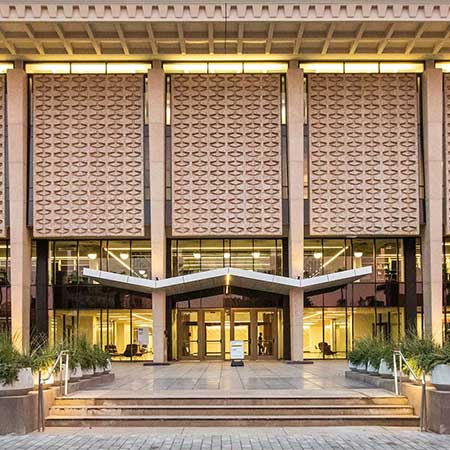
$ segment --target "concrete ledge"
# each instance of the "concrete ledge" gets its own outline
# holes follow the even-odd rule
[[[37,418],[38,398],[37,391],[32,391],[25,395],[0,397],[0,435],[8,434],[12,433],[17,434],[24,434],[29,433],[37,429]],[[114,373],[109,373],[71,383],[69,383],[68,392],[71,393],[81,390],[96,387],[100,385],[111,383],[114,379]],[[49,414],[49,411],[54,402],[55,398],[60,395],[60,387],[51,387],[44,390],[44,414],[46,418]]]
[[[450,434],[450,391],[438,391],[432,386],[427,386],[427,424],[428,430],[441,434]],[[347,378],[360,381],[372,386],[390,391],[395,392],[394,379],[385,379],[378,376],[358,372],[346,371],[344,376]],[[401,385],[401,394],[407,397],[410,404],[413,408],[416,415],[420,415],[421,407],[422,388],[421,385],[414,384],[408,381],[403,381]]]

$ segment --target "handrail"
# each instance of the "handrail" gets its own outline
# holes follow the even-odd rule
[[[60,395],[67,396],[68,392],[69,368],[69,350],[62,350],[58,355],[53,365],[49,370],[46,377],[42,377],[42,371],[39,369],[38,376],[38,431],[45,431],[44,399],[43,398],[43,383],[49,380],[59,363],[60,383]],[[64,394],[63,391],[63,373],[64,375]],[[64,365],[63,362],[63,356],[64,358]]]
[[[400,350],[394,350],[393,355],[393,367],[394,377],[395,395],[401,395],[402,389],[401,390],[402,385],[403,365],[408,369],[409,373],[413,377],[415,381],[419,381],[419,377],[414,371],[411,367],[406,359]],[[420,380],[422,388],[421,391],[421,401],[420,424],[420,431],[427,431],[427,408],[426,387],[426,383],[425,372],[423,372]],[[397,367],[397,361],[398,363],[398,370]]]

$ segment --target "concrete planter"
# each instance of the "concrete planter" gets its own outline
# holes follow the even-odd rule
[[[368,372],[367,371],[367,364],[365,363],[361,363],[356,366],[356,371],[364,373]]]
[[[439,364],[432,369],[431,376],[431,384],[435,386],[437,390],[444,391],[450,391],[450,365],[443,364]]]
[[[72,381],[76,381],[80,380],[83,376],[83,373],[80,365],[76,365],[76,367],[70,371],[70,380]]]
[[[98,366],[96,365],[94,369],[94,376],[98,376],[103,374],[104,372],[104,368],[102,366]]]
[[[106,367],[104,369],[104,373],[108,373],[112,372],[112,364],[110,360],[108,360]]]
[[[47,381],[43,381],[43,385],[48,386],[54,385],[55,381],[54,374],[52,373]],[[39,372],[34,372],[33,375],[33,382],[34,386],[38,386],[39,380]],[[41,370],[41,380],[49,375],[49,370],[51,369]]]
[[[89,378],[93,376],[94,376],[94,370],[93,368],[90,368],[86,369],[82,369],[82,378]]]
[[[386,378],[392,378],[394,374],[393,370],[389,368],[389,367],[385,359],[381,359],[380,365],[378,373],[381,377]]]
[[[348,366],[351,371],[357,371],[357,365],[356,365],[349,360],[348,362]]]
[[[378,375],[378,368],[374,366],[369,362],[367,365],[367,372],[370,374],[374,375]]]
[[[9,384],[0,383],[0,396],[10,396],[25,395],[33,389],[33,376],[31,368],[24,368],[19,370],[17,376],[17,380]]]

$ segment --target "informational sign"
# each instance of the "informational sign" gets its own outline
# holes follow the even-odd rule
[[[149,329],[148,327],[144,327],[142,328],[138,328],[138,341],[139,345],[143,346],[148,346],[149,342]]]
[[[244,360],[244,341],[240,340],[232,340],[230,343],[230,359],[233,360]]]

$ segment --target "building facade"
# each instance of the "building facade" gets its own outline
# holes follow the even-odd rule
[[[370,335],[398,339],[410,328],[442,340],[450,334],[450,203],[448,162],[450,155],[450,7],[428,3],[411,5],[397,1],[392,4],[239,2],[225,4],[172,2],[159,5],[63,1],[58,4],[38,2],[0,6],[0,220],[1,328],[11,333],[20,348],[27,349],[32,332],[47,333],[51,341],[71,340],[83,335],[121,360],[228,359],[231,340],[244,340],[247,358],[259,359],[345,358],[355,339]],[[84,275],[84,268],[148,280],[160,280],[228,267],[296,279],[316,277],[371,265],[373,273],[351,283],[313,291],[268,292],[233,283],[168,295],[162,290],[149,294],[99,283]]]

